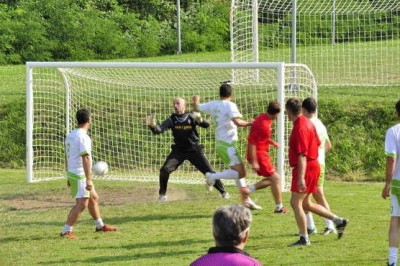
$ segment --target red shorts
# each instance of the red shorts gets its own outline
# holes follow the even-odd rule
[[[276,171],[276,170],[274,166],[271,162],[269,155],[265,152],[256,152],[257,161],[259,165],[259,169],[257,172],[257,173],[259,176],[268,177],[273,175]],[[249,157],[247,153],[247,159],[249,162]]]
[[[318,184],[318,180],[320,173],[320,166],[317,160],[311,160],[313,161],[308,161],[307,164],[305,176],[305,182],[306,188],[304,191],[300,191],[297,186],[298,178],[298,170],[297,166],[293,168],[292,173],[292,177],[291,190],[292,192],[311,193],[315,193],[317,189]]]

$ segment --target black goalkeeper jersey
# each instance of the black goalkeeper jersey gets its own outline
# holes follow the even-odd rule
[[[173,148],[178,148],[182,150],[189,151],[194,150],[200,146],[198,133],[196,129],[197,125],[204,128],[208,128],[211,124],[206,120],[204,118],[202,123],[198,123],[192,113],[185,113],[180,115],[175,113],[168,118],[159,125],[155,126],[154,128],[150,128],[154,134],[159,134],[171,128],[173,134],[174,142]]]

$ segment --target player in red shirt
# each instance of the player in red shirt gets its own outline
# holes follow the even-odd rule
[[[311,121],[301,114],[302,103],[299,99],[291,98],[286,103],[285,108],[288,118],[293,122],[293,126],[289,141],[289,163],[292,168],[291,199],[290,198],[291,205],[295,214],[296,221],[299,229],[300,239],[289,246],[305,246],[310,245],[307,229],[305,210],[309,211],[331,220],[335,223],[338,234],[338,238],[342,237],[345,228],[349,220],[339,217],[329,211],[321,205],[317,204],[311,202],[311,195],[316,192],[318,179],[320,172],[320,167],[318,161],[318,149],[320,142],[315,128]]]
[[[273,132],[272,128],[273,122],[278,116],[281,110],[280,104],[276,101],[271,101],[266,109],[266,113],[261,114],[254,120],[248,137],[247,152],[247,159],[256,173],[260,176],[264,177],[262,180],[255,184],[242,189],[242,193],[250,194],[253,191],[271,186],[271,190],[276,206],[274,213],[287,213],[287,208],[284,208],[282,202],[282,192],[280,176],[271,162],[269,151],[269,146],[271,145],[279,149],[278,143],[271,139]]]

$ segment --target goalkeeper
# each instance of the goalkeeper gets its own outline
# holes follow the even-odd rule
[[[154,134],[159,134],[171,128],[174,140],[174,144],[171,147],[171,151],[160,170],[159,181],[159,201],[162,202],[167,200],[166,192],[170,174],[176,170],[186,159],[201,172],[204,174],[208,172],[215,172],[212,168],[203,150],[203,146],[199,142],[199,136],[195,126],[206,128],[210,126],[209,122],[201,117],[200,113],[191,113],[185,112],[186,103],[184,99],[180,98],[174,98],[173,103],[175,112],[168,118],[159,125],[156,124],[156,120],[154,116],[147,117],[146,123]],[[220,192],[222,197],[226,199],[230,197],[220,180],[216,180],[214,187]]]

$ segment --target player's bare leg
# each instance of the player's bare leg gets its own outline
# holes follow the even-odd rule
[[[389,234],[389,256],[388,265],[397,265],[398,257],[398,248],[400,240],[399,239],[400,219],[400,217],[391,216],[390,225],[388,236]]]
[[[89,212],[93,219],[96,227],[96,232],[102,231],[104,232],[111,231],[115,231],[118,229],[115,227],[110,225],[104,224],[100,214],[99,203],[98,205],[99,199],[99,197],[97,193],[93,188],[91,191],[91,195],[89,199],[88,208]]]
[[[76,222],[80,216],[83,211],[85,210],[88,205],[89,199],[87,198],[78,198],[80,199],[76,199],[76,203],[75,205],[71,210],[67,218],[67,222],[66,223],[71,226],[73,226]]]
[[[323,186],[319,186],[318,185],[317,190],[313,195],[314,198],[316,202],[324,207],[329,211],[330,211],[330,207],[325,197],[324,192]],[[336,233],[333,222],[331,220],[324,218],[324,220],[326,227],[323,234],[326,235],[330,234],[331,233]]]
[[[336,227],[338,234],[338,238],[342,238],[343,232],[346,226],[347,226],[348,220],[343,218],[339,217],[331,212],[321,205],[311,202],[311,194],[307,194],[307,195],[303,202],[303,207],[305,211],[309,211],[314,213],[318,215],[333,221],[333,222],[336,226]]]
[[[299,230],[300,239],[297,241],[289,245],[290,246],[306,246],[310,244],[309,238],[308,236],[306,222],[306,218],[305,213],[303,207],[303,201],[306,200],[306,195],[308,194],[296,192],[292,192],[290,203],[295,215],[295,219]]]

